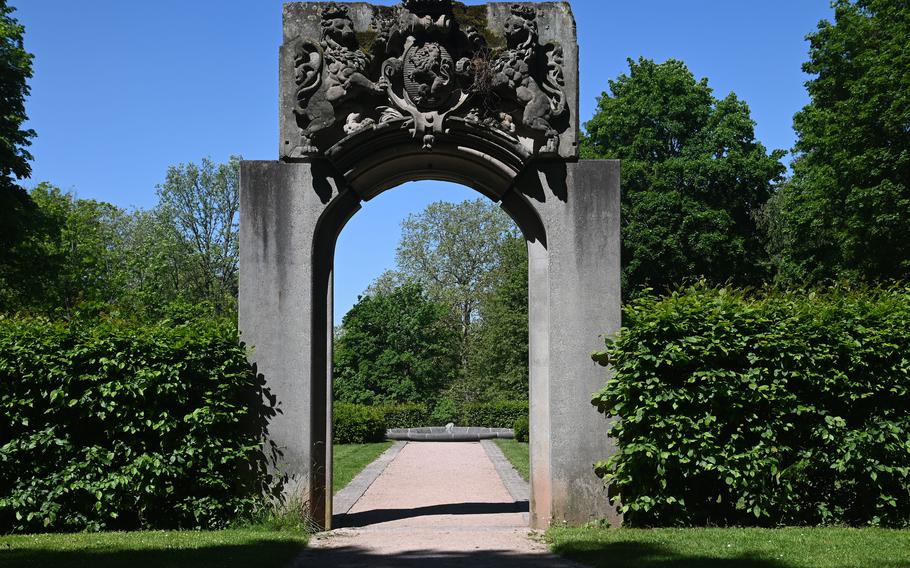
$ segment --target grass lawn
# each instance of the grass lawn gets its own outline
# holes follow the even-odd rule
[[[91,533],[20,536],[0,536],[0,566],[7,568],[43,567],[54,568],[108,568],[119,567],[140,568],[245,568],[254,565],[258,568],[284,568],[305,548],[309,536],[304,533],[244,529],[208,532],[179,531],[171,532]]]
[[[760,529],[657,529],[647,530],[580,528],[554,528],[547,532],[547,539],[555,553],[593,566],[607,568],[889,568],[910,568],[910,531],[893,531],[874,529],[810,528]]]
[[[514,440],[498,439],[495,442],[513,466],[519,473],[525,481],[529,481],[529,447],[527,443],[518,442]]]
[[[384,442],[369,444],[333,444],[333,489],[335,493],[346,486],[353,478],[391,446],[393,442]]]

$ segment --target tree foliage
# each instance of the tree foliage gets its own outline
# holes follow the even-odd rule
[[[27,149],[35,135],[34,131],[22,128],[26,119],[25,100],[29,93],[28,79],[32,78],[32,55],[25,50],[23,42],[24,28],[12,15],[14,11],[5,0],[0,0],[0,307],[30,285],[26,278],[30,262],[30,249],[23,243],[34,225],[40,223],[40,219],[26,192],[18,184],[16,180],[28,177],[31,171],[29,162],[31,156]]]
[[[407,283],[386,294],[363,296],[345,316],[335,346],[334,396],[339,401],[366,404],[423,402],[435,396],[458,376],[460,363],[459,337],[448,306],[429,299],[420,284]]]
[[[165,183],[158,186],[159,206],[160,214],[167,218],[170,226],[174,228],[191,249],[193,262],[198,265],[191,284],[197,297],[205,298],[221,311],[233,310],[236,304],[238,267],[239,177],[239,157],[234,156],[225,164],[217,164],[205,157],[199,165],[191,163],[173,166],[168,169]]]
[[[0,0],[0,80],[0,148],[0,179],[6,184],[11,183],[13,178],[27,178],[31,171],[29,162],[32,157],[27,149],[35,135],[34,131],[21,128],[26,119],[25,100],[30,91],[27,81],[32,77],[32,55],[25,50],[23,40],[24,28],[12,15],[15,9],[8,6],[6,0]]]
[[[808,36],[810,43],[809,60],[802,69],[814,77],[806,83],[812,101],[795,116],[794,125],[798,135],[792,181],[776,196],[767,217],[771,250],[782,281],[812,283],[834,278],[903,279],[910,277],[910,4],[893,0],[835,1],[835,22],[821,21],[816,32]]]
[[[493,283],[491,290],[480,299],[478,311],[480,316],[474,325],[473,338],[469,351],[469,364],[466,383],[470,386],[471,396],[465,398],[480,398],[485,400],[526,398],[528,393],[528,258],[526,241],[521,237],[513,237],[501,243],[500,264],[492,270]]]
[[[108,203],[83,199],[46,183],[37,184],[28,195],[34,214],[27,234],[17,244],[18,255],[23,259],[22,267],[8,266],[0,274],[0,312],[25,312],[68,318],[108,314],[140,320],[155,320],[169,313],[171,304],[189,304],[227,314],[233,313],[236,303],[238,253],[237,246],[237,213],[239,206],[236,181],[238,161],[235,157],[227,164],[216,165],[205,159],[201,165],[182,165],[169,169],[167,181],[159,190],[161,201],[155,209],[128,211]]]
[[[629,60],[630,71],[609,82],[610,92],[602,94],[595,117],[586,126],[588,132],[582,143],[583,158],[622,159],[622,250],[624,290],[633,292],[647,286],[662,289],[687,279],[702,277],[718,282],[754,283],[763,277],[763,245],[756,228],[755,216],[784,172],[781,151],[769,152],[755,138],[749,107],[733,93],[722,99],[715,99],[706,79],[697,80],[683,63],[672,59],[659,64],[647,59]]]
[[[431,298],[450,304],[461,322],[463,340],[467,342],[482,296],[490,291],[493,281],[493,271],[501,262],[502,243],[515,234],[514,222],[490,200],[481,198],[456,204],[444,202],[433,203],[422,212],[408,217],[402,224],[402,234],[396,257],[401,273],[423,284]]]

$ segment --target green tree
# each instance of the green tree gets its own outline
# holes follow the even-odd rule
[[[795,117],[794,126],[798,135],[792,180],[774,198],[765,217],[771,252],[781,280],[790,283],[810,283],[839,278],[900,279],[910,278],[910,4],[902,0],[834,1],[835,22],[821,21],[816,32],[808,36],[810,47],[809,60],[802,68],[814,77],[806,83],[811,100]]]
[[[32,189],[31,196],[46,220],[39,246],[33,247],[35,261],[43,258],[45,271],[42,297],[36,303],[46,313],[59,313],[70,318],[77,309],[95,312],[106,309],[120,300],[124,293],[126,283],[123,278],[123,241],[127,218],[126,212],[112,204],[91,200],[80,199],[45,182]]]
[[[683,63],[672,59],[660,64],[647,59],[629,60],[630,71],[609,82],[610,92],[601,95],[595,117],[586,124],[587,133],[582,144],[583,158],[622,159],[622,250],[624,290],[633,292],[644,287],[663,289],[690,278],[704,277],[716,282],[755,283],[763,278],[764,247],[756,226],[756,215],[783,174],[782,151],[769,152],[756,139],[748,105],[733,94],[717,100],[706,79],[697,80]]]
[[[402,236],[397,250],[396,259],[402,274],[421,283],[433,299],[449,304],[460,321],[465,361],[472,325],[482,297],[492,289],[494,269],[501,264],[500,254],[505,241],[516,234],[514,222],[491,201],[481,198],[455,204],[444,202],[431,203],[422,213],[409,216],[402,224]]]
[[[469,366],[465,382],[471,392],[462,399],[519,399],[528,397],[528,261],[526,241],[520,237],[513,237],[502,243],[501,262],[493,271],[493,287],[481,300],[469,355]]]
[[[458,376],[460,361],[457,329],[451,324],[452,314],[447,305],[430,300],[419,284],[411,282],[403,284],[387,294],[362,296],[357,303],[345,316],[335,344],[334,379],[335,398],[340,401],[365,404],[427,402],[448,386]]]
[[[32,55],[25,50],[23,42],[24,28],[12,16],[14,9],[8,6],[6,0],[0,0],[0,308],[8,309],[16,305],[22,294],[28,295],[31,284],[29,274],[31,267],[26,241],[34,226],[41,224],[41,219],[26,192],[17,184],[17,179],[27,178],[31,171],[29,162],[31,157],[27,149],[35,135],[34,131],[22,127],[27,118],[25,110],[25,100],[29,92],[28,79],[32,77]]]
[[[121,302],[125,309],[144,319],[154,319],[163,314],[161,309],[169,309],[170,305],[183,303],[198,305],[206,300],[193,294],[198,268],[189,245],[174,228],[171,217],[158,208],[151,210],[136,210],[128,217],[123,243],[123,259],[121,267],[126,283],[126,290]]]
[[[188,297],[198,301],[208,301],[221,312],[232,312],[236,307],[239,255],[239,167],[240,157],[232,156],[227,164],[216,164],[208,158],[202,160],[200,164],[179,164],[168,169],[165,183],[158,186],[159,205],[157,214],[180,236],[190,249],[196,268],[193,279],[182,283],[189,288]]]

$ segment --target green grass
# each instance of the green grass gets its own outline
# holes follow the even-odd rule
[[[529,481],[529,447],[527,443],[518,442],[514,440],[500,439],[494,440],[505,456],[525,481]]]
[[[547,532],[547,539],[555,553],[600,568],[887,568],[910,568],[910,531],[893,531],[877,529],[817,528],[750,529],[658,529],[644,530],[588,528],[554,528]]]
[[[391,446],[393,442],[383,442],[370,444],[334,444],[333,449],[333,489],[335,493],[350,483],[353,478]]]
[[[245,568],[253,565],[259,568],[286,567],[305,547],[309,536],[304,533],[268,531],[261,529],[243,529],[208,532],[181,531],[169,532],[90,533],[11,536],[0,536],[0,566],[7,568],[43,567],[64,568],[110,568],[127,566],[131,568]]]

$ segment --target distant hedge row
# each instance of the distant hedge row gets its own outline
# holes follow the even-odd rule
[[[184,527],[216,528],[255,509],[268,482],[259,438],[273,410],[262,406],[262,394],[233,324],[208,320],[188,323],[170,322],[147,326],[107,323],[89,325],[56,323],[45,319],[13,319],[0,316],[0,532],[64,531]]]
[[[516,421],[521,418],[528,419],[528,401],[500,401],[498,402],[465,404],[460,410],[454,407],[442,415],[438,412],[431,413],[426,406],[420,404],[386,405],[369,406],[344,403],[335,403],[333,417],[333,431],[334,443],[366,443],[382,441],[388,428],[411,428],[431,426],[443,426],[449,421],[461,426],[472,426],[496,428],[513,428]]]
[[[619,417],[612,433],[621,448],[617,455],[597,467],[621,502],[626,522],[632,525],[787,525],[826,524],[910,526],[910,289],[869,290],[832,289],[821,293],[749,293],[695,286],[664,298],[642,297],[625,307],[623,331],[598,359],[612,364],[615,374],[593,401],[603,413]]]

